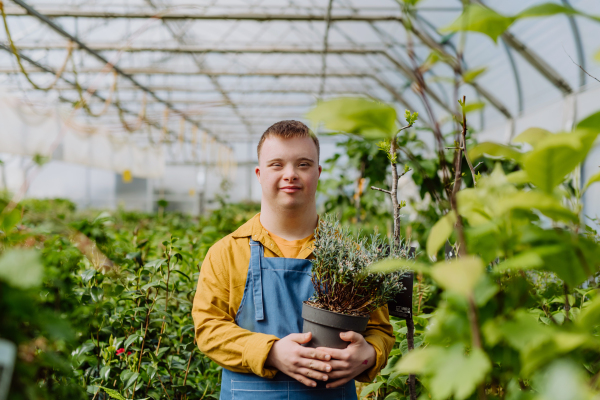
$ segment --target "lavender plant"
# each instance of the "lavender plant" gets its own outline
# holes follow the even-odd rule
[[[348,315],[367,315],[377,308],[385,304],[404,289],[401,281],[402,275],[407,271],[399,270],[389,274],[368,271],[367,267],[377,261],[387,258],[407,258],[408,252],[406,246],[392,247],[378,234],[374,234],[369,237],[353,236],[348,228],[342,227],[334,216],[326,215],[320,219],[316,234],[316,239],[313,252],[312,281],[315,291],[313,296],[307,303],[315,307]]]

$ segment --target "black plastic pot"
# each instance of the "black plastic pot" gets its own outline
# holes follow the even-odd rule
[[[302,312],[303,321],[303,333],[312,332],[312,339],[304,346],[313,348],[320,347],[326,347],[340,349],[346,348],[351,343],[340,339],[340,332],[354,331],[359,333],[365,331],[369,320],[369,316],[351,316],[317,308],[303,302]]]

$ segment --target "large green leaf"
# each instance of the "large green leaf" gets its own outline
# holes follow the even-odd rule
[[[590,330],[590,331],[599,325],[600,325],[600,295],[591,302],[587,302],[581,313],[579,315],[576,321],[577,324],[585,329]]]
[[[454,211],[450,211],[437,222],[432,228],[427,240],[426,248],[429,256],[432,257],[436,255],[439,250],[449,238],[453,231],[457,219]]]
[[[511,195],[498,204],[498,210],[501,214],[511,210],[517,209],[529,211],[533,210],[537,210],[549,217],[555,220],[577,223],[579,220],[577,215],[563,206],[557,199],[550,195],[537,191],[521,191]]]
[[[5,213],[0,214],[0,230],[8,234],[12,228],[16,226],[21,220],[21,209],[15,207],[12,211]]]
[[[408,270],[421,271],[425,270],[426,266],[413,260],[401,259],[385,259],[372,264],[368,268],[369,271],[374,272],[381,272],[386,273],[404,269]]]
[[[542,128],[533,127],[527,129],[515,137],[512,141],[516,143],[527,143],[535,147],[536,144],[541,140],[553,134],[551,132]]]
[[[463,13],[453,22],[449,25],[441,29],[441,32],[449,32],[470,31],[483,33],[496,42],[498,37],[513,23],[514,18],[502,15],[491,9],[478,4],[472,4],[465,7]]]
[[[534,149],[523,157],[523,166],[529,177],[532,183],[536,185],[539,189],[548,193],[552,193],[555,187],[562,182],[567,175],[574,170],[577,165],[582,161],[589,150],[582,146],[581,134],[575,132],[571,133],[562,133],[549,136],[539,141]]]
[[[346,98],[341,98],[319,102],[316,107],[307,114],[307,118],[316,124],[323,122],[325,127],[330,130],[356,134],[370,139],[385,138],[393,137],[397,130],[396,125],[397,114],[395,109],[389,105],[360,97],[350,97]]]
[[[431,392],[433,400],[440,399],[446,399],[453,398],[457,400],[462,400],[467,398],[474,392],[476,388],[485,378],[492,366],[487,356],[481,349],[475,348],[471,349],[470,354],[466,354],[462,345],[458,344],[445,351],[436,363],[437,367],[431,379]]]
[[[431,268],[430,273],[431,277],[441,286],[445,289],[464,296],[468,296],[472,291],[476,284],[479,280],[484,271],[484,265],[481,258],[469,256],[460,258],[447,262],[440,262],[436,264]]]
[[[600,131],[600,111],[597,112],[592,114],[586,117],[578,123],[576,128],[579,129],[585,129],[593,131]]]
[[[494,158],[499,158],[512,159],[518,162],[520,161],[522,154],[513,148],[508,146],[497,143],[491,142],[483,142],[478,144],[471,148],[468,152],[469,157],[471,160],[475,160],[485,155]]]
[[[38,251],[31,249],[7,249],[0,259],[0,279],[6,282],[13,287],[24,288],[29,288],[41,285],[43,274],[43,267]]]

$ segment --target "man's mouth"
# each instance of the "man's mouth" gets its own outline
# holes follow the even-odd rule
[[[281,187],[280,190],[286,193],[292,193],[296,192],[300,190],[300,187],[296,186],[284,186],[286,187]]]

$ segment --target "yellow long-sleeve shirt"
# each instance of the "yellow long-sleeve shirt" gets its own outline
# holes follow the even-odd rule
[[[218,364],[234,372],[253,373],[262,377],[273,378],[278,370],[265,367],[265,362],[274,342],[279,339],[273,335],[252,332],[237,326],[234,320],[242,300],[250,258],[250,238],[263,244],[265,257],[283,257],[282,253],[268,233],[262,226],[258,214],[232,233],[225,237],[210,248],[202,265],[192,310],[196,339],[199,349]],[[384,367],[395,340],[386,305],[376,310],[371,314],[367,329],[363,334],[367,342],[373,346],[376,352],[376,364],[354,379],[364,382],[372,381],[380,370]],[[312,257],[312,249],[313,239],[304,245],[297,258],[307,259]]]

